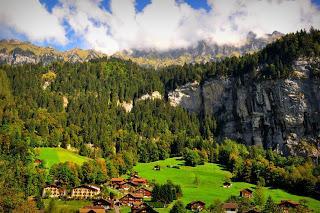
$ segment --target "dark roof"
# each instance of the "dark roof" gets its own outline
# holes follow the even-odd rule
[[[231,185],[231,183],[229,182],[224,182],[223,185]]]
[[[142,199],[143,198],[143,194],[135,193],[136,194],[132,193],[130,193],[125,195],[121,198],[120,199],[120,200],[124,198],[125,197],[130,196],[131,197],[138,198]]]
[[[134,191],[144,190],[149,192],[153,192],[152,191],[147,189],[143,187],[141,188],[140,188]]]
[[[224,209],[237,209],[238,208],[238,204],[236,203],[224,203],[223,206]]]
[[[281,200],[280,204],[278,205],[290,204],[288,205],[296,206],[300,205],[300,204],[294,201],[288,200]]]
[[[251,189],[247,188],[246,189],[242,189],[241,192],[244,192],[253,193],[253,191]]]
[[[86,206],[82,207],[82,209],[104,209],[104,207],[100,206]]]
[[[187,205],[192,205],[198,203],[202,205],[204,205],[206,204],[202,201],[193,201],[191,202]]]

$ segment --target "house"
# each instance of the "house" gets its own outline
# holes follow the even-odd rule
[[[99,206],[86,206],[84,207],[83,207],[79,209],[79,213],[104,213],[106,212],[104,208],[105,207]]]
[[[127,205],[131,206],[138,203],[141,203],[143,199],[143,194],[136,194],[130,193],[126,195],[119,199],[119,202],[123,205]]]
[[[224,182],[223,185],[224,188],[229,188],[233,185],[229,182]]]
[[[101,206],[105,208],[103,209],[109,210],[113,208],[113,201],[111,200],[109,200],[101,198],[100,199],[96,199],[93,201],[93,205],[96,206]]]
[[[138,172],[134,171],[136,172],[132,172],[130,175],[130,179],[135,178],[140,178],[140,175],[139,177]]]
[[[71,197],[75,199],[85,199],[92,198],[99,194],[100,192],[100,188],[96,186],[92,185],[82,185],[77,187],[76,187],[72,189],[71,193]]]
[[[193,201],[189,203],[188,203],[186,207],[188,210],[192,210],[193,211],[198,212],[202,211],[205,207],[205,203],[201,201]]]
[[[134,205],[131,207],[131,213],[159,213],[152,208],[152,207],[145,203],[140,203],[142,204]]]
[[[125,182],[125,179],[120,177],[121,178],[112,178],[110,182],[111,182],[111,186],[113,186],[122,182]]]
[[[237,213],[238,211],[238,204],[234,203],[224,203],[222,207],[223,208],[225,213]]]
[[[135,193],[139,194],[143,194],[144,198],[151,198],[152,195],[152,191],[149,190],[145,188],[140,188],[136,190]]]
[[[281,210],[281,212],[286,213],[290,212],[289,211],[289,209],[293,209],[297,208],[300,204],[296,202],[289,200],[281,200],[281,201],[278,205]]]
[[[252,198],[253,196],[253,191],[247,188],[240,191],[240,197],[247,198]]]
[[[66,189],[55,185],[50,185],[46,186],[43,190],[42,196],[44,197],[57,198],[62,197],[67,195]]]
[[[132,178],[130,182],[131,182],[135,184],[141,185],[145,185],[145,187],[148,183],[148,181],[146,179],[142,178]]]
[[[132,185],[127,182],[121,181],[123,182],[118,182],[113,185],[113,189],[114,188],[120,191],[128,191],[130,188],[131,186]]]

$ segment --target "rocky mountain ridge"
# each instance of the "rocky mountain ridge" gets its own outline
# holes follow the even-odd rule
[[[96,59],[107,56],[105,54],[98,52],[94,50],[84,50],[76,48],[63,52],[57,50],[51,47],[43,47],[37,46],[28,42],[24,42],[17,40],[12,40],[14,39],[8,40],[5,39],[0,41],[0,64],[9,64],[13,65],[20,64],[29,64],[27,63],[34,64],[41,63],[45,65],[49,64],[56,61],[61,61],[74,63],[77,62],[84,62],[88,61],[92,59]]]
[[[272,34],[267,34],[263,37],[257,37],[256,33],[250,32],[248,34],[246,40],[243,44],[237,46],[225,44],[226,45],[220,45],[214,42],[202,40],[197,43],[186,48],[175,49],[166,51],[160,51],[153,49],[141,50],[137,49],[127,50],[117,53],[113,56],[128,60],[129,59],[141,65],[156,67],[162,67],[172,65],[182,65],[186,63],[204,63],[210,61],[214,61],[219,60],[225,57],[232,56],[239,56],[248,53],[252,53],[257,51],[263,48],[268,44],[282,37],[283,34],[275,30]]]
[[[189,111],[196,112],[202,112],[206,114],[213,114],[220,125],[217,131],[221,138],[225,137],[235,139],[249,145],[261,145],[267,148],[277,149],[286,154],[293,154],[319,156],[320,138],[320,93],[320,80],[310,76],[311,64],[316,64],[320,69],[320,59],[301,59],[295,62],[294,67],[295,71],[292,77],[285,79],[254,81],[247,75],[242,78],[229,77],[219,77],[215,79],[208,80],[201,84],[197,82],[190,83],[176,89],[168,94],[168,100],[172,106],[181,106]],[[307,146],[301,146],[301,142],[307,144]]]

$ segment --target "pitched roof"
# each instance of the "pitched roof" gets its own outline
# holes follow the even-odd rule
[[[237,209],[238,208],[238,204],[236,203],[224,203],[223,206],[224,209]]]
[[[253,193],[253,191],[251,189],[247,188],[246,189],[242,189],[241,192],[244,192]]]
[[[144,183],[142,182],[147,182],[147,180],[142,178],[133,178],[132,177],[131,182],[139,182]]]
[[[200,203],[201,205],[205,205],[205,202],[201,201],[193,201],[191,202],[187,205],[192,205],[196,203]]]
[[[86,188],[91,190],[98,191],[100,190],[100,187],[92,185],[82,185],[75,187],[72,189],[81,188]]]
[[[288,200],[281,200],[280,204],[278,205],[288,204],[292,204],[290,205],[296,206],[300,205],[300,204],[294,201]]]
[[[119,177],[117,178],[112,178],[111,181],[113,182],[116,181],[114,182],[120,181],[124,181],[126,179]]]
[[[104,207],[102,206],[86,206],[82,207],[82,209],[104,209]]]

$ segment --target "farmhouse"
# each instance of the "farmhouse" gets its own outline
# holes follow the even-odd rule
[[[130,193],[126,195],[119,199],[120,203],[123,205],[127,205],[132,206],[133,204],[142,202],[143,198],[143,194],[132,194]]]
[[[294,209],[300,205],[299,203],[289,200],[281,200],[280,204],[278,204],[279,207],[283,213],[288,213],[289,211],[289,209]]]
[[[111,186],[113,186],[122,182],[125,182],[125,179],[123,178],[112,178],[110,182],[111,182]]]
[[[55,185],[50,185],[46,187],[43,190],[42,196],[44,197],[57,198],[61,197],[66,196],[67,192],[66,193],[66,189],[63,188]]]
[[[146,198],[150,198],[152,196],[152,192],[149,190],[145,188],[139,188],[141,189],[137,189],[135,192],[135,193],[140,194],[141,194]]]
[[[96,199],[93,201],[93,205],[96,206],[100,206],[104,207],[104,209],[108,210],[113,208],[113,201],[111,200],[109,200],[101,198],[100,199]]]
[[[248,189],[244,189],[240,191],[240,197],[248,198],[252,198],[253,194],[253,191],[247,188]]]
[[[84,207],[79,209],[79,213],[105,213],[105,211],[104,207],[100,206],[86,206]]]
[[[90,185],[83,185],[76,187],[72,189],[71,193],[71,197],[75,199],[85,199],[92,198],[100,193],[100,188],[96,186]]]
[[[130,182],[131,182],[138,185],[147,185],[148,183],[146,179],[142,178],[132,178]]]
[[[238,204],[234,203],[224,203],[222,207],[223,207],[225,213],[237,213],[238,211]]]
[[[131,207],[131,213],[157,213],[157,211],[155,211],[152,207],[145,203],[140,203],[142,204],[134,205]]]
[[[205,207],[205,203],[201,201],[193,201],[189,203],[186,208],[189,210],[191,210],[197,212],[202,211]]]

